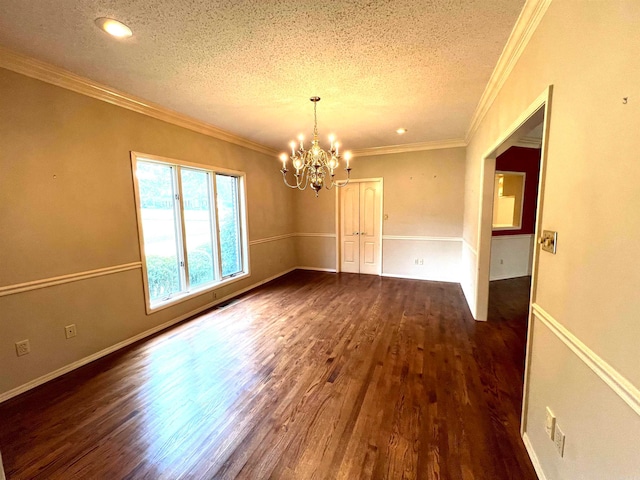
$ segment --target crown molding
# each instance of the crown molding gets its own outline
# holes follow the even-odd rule
[[[482,120],[488,111],[523,52],[550,4],[552,0],[527,0],[501,54],[476,108],[464,141],[468,144],[478,128]]]
[[[462,147],[466,147],[467,144],[464,139],[460,138],[461,139],[452,139],[440,141],[436,141],[399,145],[376,147],[352,150],[352,156],[357,157],[402,153],[420,151],[441,149]]]
[[[0,47],[0,67],[54,85],[160,120],[184,128],[265,154],[276,156],[278,152],[274,149],[252,141],[193,118],[171,110],[161,106],[83,77],[51,64]]]

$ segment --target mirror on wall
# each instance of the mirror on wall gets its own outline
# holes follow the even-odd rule
[[[525,172],[514,172],[496,171],[495,175],[494,192],[493,223],[493,230],[517,230],[521,228],[524,197],[525,177]]]

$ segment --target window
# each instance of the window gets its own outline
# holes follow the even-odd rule
[[[234,280],[248,274],[245,203],[244,198],[244,173],[174,161],[144,154],[132,153],[132,158],[138,213],[139,234],[144,266],[145,286],[148,312],[164,307]]]
[[[524,201],[524,194],[525,180],[526,176],[524,172],[508,172],[496,171],[495,175],[494,190],[493,223],[493,230],[520,230],[522,223],[522,216]]]

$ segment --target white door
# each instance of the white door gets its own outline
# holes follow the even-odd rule
[[[351,182],[340,190],[340,223],[341,271],[349,273],[381,274],[381,210],[382,190],[381,181],[368,181],[359,183]]]

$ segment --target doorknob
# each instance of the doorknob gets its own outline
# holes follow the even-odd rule
[[[542,236],[538,240],[538,242],[541,246],[542,250],[555,254],[557,245],[557,232],[553,231],[544,230]]]
[[[353,235],[355,236],[359,235],[359,232],[353,232],[352,236]]]
[[[361,235],[367,235],[367,233],[365,232],[361,232]]]

